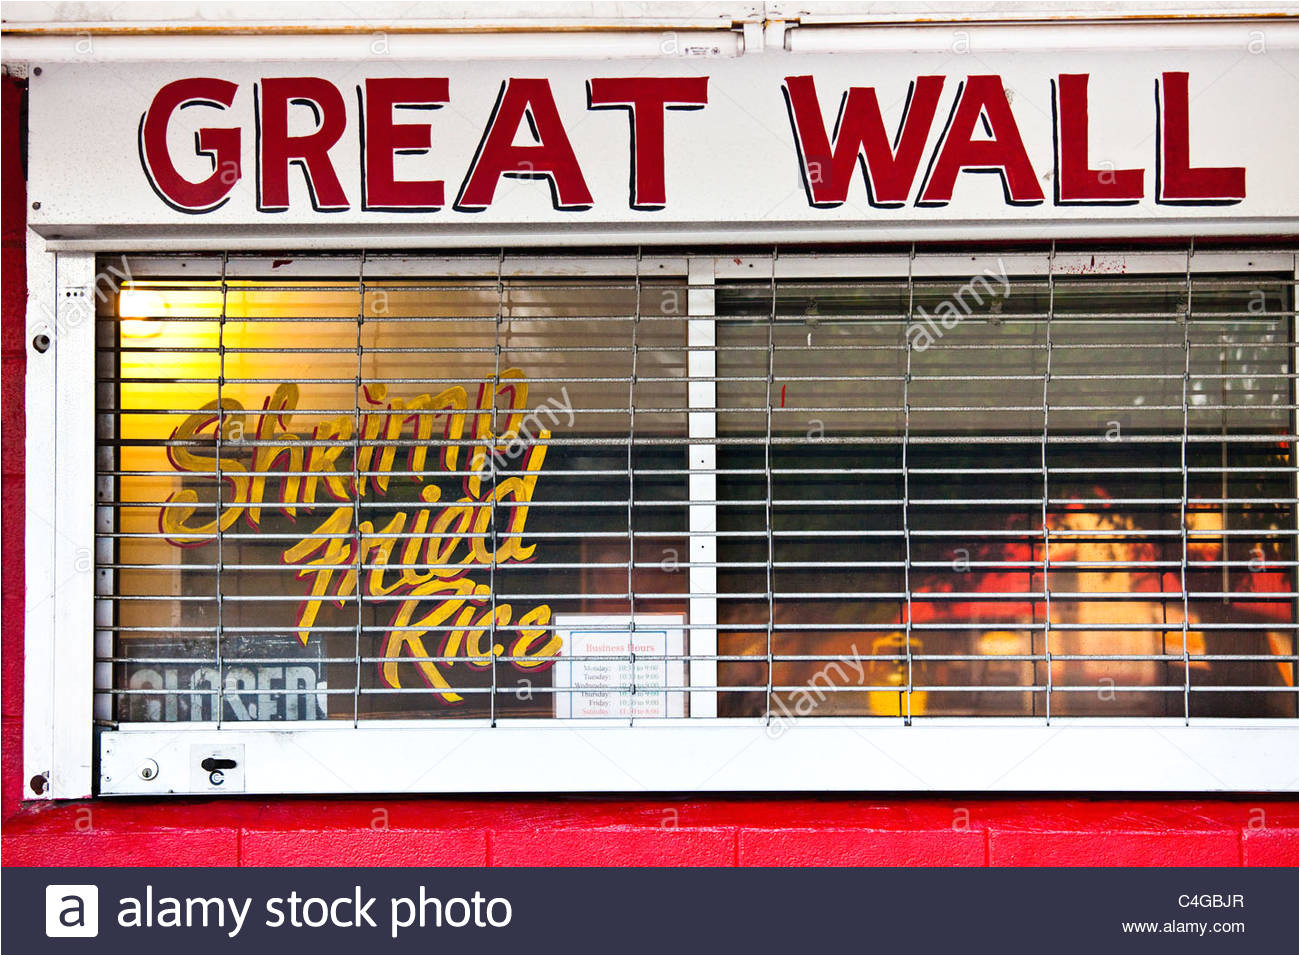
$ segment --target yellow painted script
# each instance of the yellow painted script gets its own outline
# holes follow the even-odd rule
[[[250,529],[259,529],[265,507],[275,507],[292,521],[326,512],[310,532],[284,549],[283,558],[310,587],[297,613],[298,639],[305,645],[326,602],[342,607],[350,596],[402,598],[377,605],[394,608],[383,642],[380,676],[386,686],[400,688],[399,664],[405,655],[437,697],[452,704],[462,700],[445,674],[456,663],[421,660],[430,657],[464,657],[470,669],[490,668],[494,657],[509,656],[524,670],[551,664],[560,649],[560,639],[550,631],[551,607],[540,604],[518,615],[509,603],[493,604],[490,587],[472,579],[469,572],[530,559],[537,546],[522,543],[526,520],[551,433],[546,428],[520,442],[529,391],[521,369],[503,371],[496,386],[482,385],[472,408],[465,388],[456,385],[437,393],[390,399],[383,384],[361,388],[358,415],[344,414],[304,427],[293,424],[300,391],[294,383],[280,384],[253,415],[231,397],[209,403],[174,429],[167,455],[177,471],[222,476],[220,512],[209,518],[198,516],[199,495],[191,488],[173,493],[160,511],[160,527],[169,543],[181,548],[208,544],[242,518]],[[436,449],[442,471],[464,471],[462,498],[444,503],[442,488],[420,473],[409,477],[420,486],[416,503],[405,504],[377,527],[356,505],[368,497],[387,497],[396,470],[425,473],[431,449]],[[492,480],[488,459],[509,449],[521,449],[520,474]],[[492,433],[492,407],[508,416],[501,436]],[[492,528],[493,512],[504,501],[508,516]],[[339,461],[347,450],[355,450],[355,462]],[[220,455],[194,450],[207,445]],[[492,632],[505,643],[487,642]]]

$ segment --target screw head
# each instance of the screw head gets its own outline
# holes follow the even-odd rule
[[[33,201],[31,205],[33,210],[40,210],[42,205],[40,201]]]
[[[32,73],[36,76],[40,76],[42,73],[42,68],[38,66],[33,68]]]
[[[39,353],[44,353],[48,351],[52,343],[49,335],[45,333],[38,333],[32,340],[33,347]]]

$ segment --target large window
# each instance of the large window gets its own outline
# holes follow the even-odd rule
[[[499,728],[525,719],[674,726],[886,719],[906,725],[932,718],[1277,718],[1296,717],[1296,527],[1294,266],[1289,255],[1180,250],[1086,252],[1042,250],[559,256],[125,256],[120,288],[100,306],[97,325],[98,453],[97,715],[115,729],[161,723],[239,728],[278,722],[469,721]]]
[[[1287,278],[1247,276],[1008,275],[1003,258],[966,279],[756,282],[719,290],[721,489],[722,616],[737,683],[768,686],[732,700],[730,714],[802,707],[824,714],[1284,716],[1295,715],[1295,508],[1291,316]],[[807,700],[806,687],[820,679],[826,696]]]
[[[570,635],[564,625],[594,615],[628,616],[663,610],[683,614],[684,576],[657,567],[659,548],[683,550],[685,523],[685,292],[680,281],[564,277],[482,279],[383,275],[383,260],[352,280],[322,279],[234,278],[202,280],[142,280],[123,287],[102,339],[115,399],[113,416],[115,539],[113,718],[120,720],[262,720],[394,717],[550,716],[556,708],[555,663]],[[599,635],[628,628],[591,623]]]

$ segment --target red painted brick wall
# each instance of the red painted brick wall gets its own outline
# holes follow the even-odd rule
[[[4,860],[11,865],[114,863],[130,865],[706,865],[903,865],[907,866],[1068,865],[1295,866],[1298,828],[1296,804],[1281,800],[998,798],[929,797],[694,799],[379,799],[359,800],[108,801],[30,807],[4,823]]]
[[[21,794],[21,740],[23,693],[24,560],[24,511],[25,426],[24,411],[26,272],[25,242],[26,226],[26,193],[20,154],[20,109],[24,85],[5,77],[0,92],[0,247],[0,431],[0,553],[3,557],[0,621],[2,628],[0,702],[4,772],[0,781],[0,807],[6,818],[16,807]]]
[[[1298,822],[1295,801],[1244,797],[1235,799],[1163,798],[1128,799],[923,797],[696,799],[469,798],[333,800],[118,801],[20,805],[23,619],[23,379],[25,363],[25,190],[19,158],[21,83],[3,80],[2,270],[0,280],[3,356],[1,453],[3,457],[3,769],[3,852],[6,865],[530,865],[553,864],[728,865],[1106,865],[1297,865]]]

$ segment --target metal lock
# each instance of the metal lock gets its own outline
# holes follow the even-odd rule
[[[216,746],[195,744],[191,748],[190,773],[191,791],[196,792],[212,793],[223,792],[243,792],[245,788],[244,765],[244,744]]]

